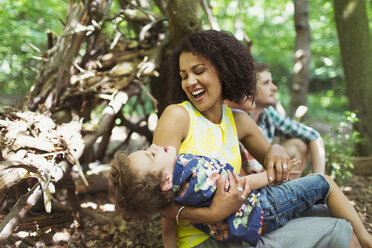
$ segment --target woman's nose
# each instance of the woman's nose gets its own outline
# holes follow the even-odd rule
[[[187,86],[192,86],[196,84],[197,83],[197,79],[193,76],[190,76],[188,77]]]

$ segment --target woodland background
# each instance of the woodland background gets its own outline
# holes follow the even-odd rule
[[[308,113],[300,120],[320,131],[326,143],[327,161],[327,173],[333,176],[353,201],[367,227],[371,231],[372,175],[372,112],[370,97],[372,93],[372,1],[362,0],[293,0],[264,1],[242,0],[133,0],[45,1],[0,0],[0,130],[1,134],[0,145],[0,241],[9,246],[128,247],[161,247],[159,217],[155,216],[151,223],[140,225],[125,222],[113,212],[114,208],[107,197],[107,182],[104,176],[114,152],[120,149],[132,151],[150,144],[157,118],[168,103],[167,58],[175,45],[184,35],[203,29],[219,29],[229,31],[249,46],[256,60],[270,64],[273,79],[279,88],[277,97],[291,117],[300,105],[308,106]]]

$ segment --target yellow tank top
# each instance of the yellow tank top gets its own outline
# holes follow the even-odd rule
[[[179,105],[184,107],[187,111],[190,117],[190,123],[187,137],[181,144],[179,151],[179,153],[189,153],[211,157],[215,158],[225,163],[229,163],[234,167],[235,171],[239,172],[241,167],[241,160],[238,137],[234,118],[231,109],[222,104],[222,119],[220,124],[213,123],[207,119],[188,101],[185,101]],[[193,247],[201,243],[210,237],[201,231],[192,226],[189,222],[180,221],[180,225],[177,226],[178,246],[179,248]]]

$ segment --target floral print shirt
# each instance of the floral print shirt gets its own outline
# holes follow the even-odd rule
[[[176,193],[175,200],[182,204],[197,207],[205,207],[210,205],[215,191],[217,187],[217,180],[222,175],[228,178],[227,170],[233,171],[233,167],[227,163],[222,163],[215,159],[198,155],[188,154],[180,154],[177,159],[173,177],[173,189]],[[238,211],[230,216],[221,223],[216,225],[196,224],[192,225],[202,231],[218,240],[229,243],[240,242],[246,242],[253,246],[256,245],[262,231],[263,215],[263,211],[260,204],[259,197],[260,195],[258,191],[252,191]],[[225,187],[225,191],[229,189],[229,184],[227,179]]]

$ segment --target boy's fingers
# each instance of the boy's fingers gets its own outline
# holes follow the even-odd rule
[[[303,162],[301,160],[293,159],[292,158],[290,165],[291,163],[291,168],[295,167],[296,166],[301,164]]]
[[[292,175],[297,175],[301,174],[301,171],[297,170],[291,170],[289,174]]]

